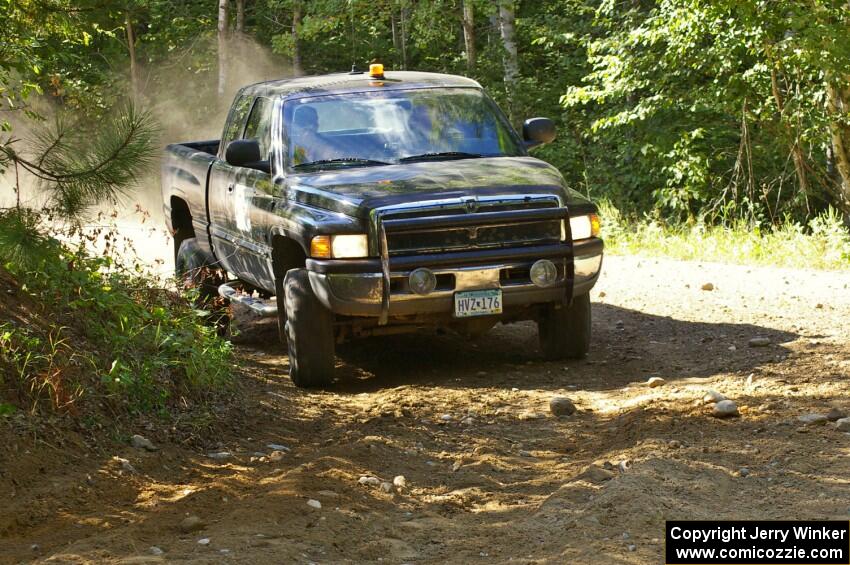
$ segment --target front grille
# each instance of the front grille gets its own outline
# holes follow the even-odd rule
[[[560,221],[549,220],[540,222],[511,224],[496,226],[477,226],[394,234],[388,235],[388,248],[390,255],[409,254],[413,252],[435,253],[466,249],[509,247],[555,243],[559,241],[561,232]]]
[[[557,208],[559,202],[552,200],[507,202],[501,201],[491,204],[480,204],[475,211],[470,212],[463,208],[436,207],[430,210],[417,210],[389,213],[383,217],[393,223],[406,220],[418,222],[415,226],[387,230],[387,248],[390,256],[440,253],[476,249],[488,249],[553,244],[561,241],[561,218],[550,218],[523,219],[516,217],[515,212]],[[440,226],[429,226],[426,219],[430,217],[442,219]],[[490,214],[479,224],[473,220],[479,214]],[[452,225],[454,216],[458,217],[457,225]]]

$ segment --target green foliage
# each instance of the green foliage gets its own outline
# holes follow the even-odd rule
[[[38,214],[26,209],[22,209],[13,213],[11,212],[0,213],[0,253],[6,262],[31,268],[48,258],[51,249],[50,242],[42,233]]]
[[[0,22],[4,22],[0,44],[0,110],[25,109],[28,95],[35,93],[51,92],[56,95],[57,75],[52,72],[61,66],[74,66],[82,62],[69,53],[77,47],[90,45],[91,34],[75,25],[69,2],[58,0],[0,0]],[[11,128],[7,116],[0,123],[4,131]]]
[[[644,218],[639,220],[625,216],[607,200],[601,207],[603,222],[602,236],[605,240],[607,253],[665,257],[684,260],[709,261],[743,264],[758,264],[802,268],[833,269],[850,269],[850,234],[844,226],[840,214],[831,208],[813,218],[806,225],[788,218],[778,226],[763,228],[739,221],[725,226],[698,222],[690,224],[680,223],[671,224],[658,219]]]
[[[10,368],[14,382],[10,385],[18,389],[19,395],[31,401],[31,409],[35,411],[41,399],[49,399],[54,409],[69,409],[83,394],[84,389],[81,382],[69,379],[64,374],[69,366],[77,365],[86,358],[72,351],[66,339],[61,337],[63,327],[55,327],[43,338],[30,328],[17,328],[9,323],[2,323],[0,327],[0,362]]]
[[[682,220],[723,210],[720,219],[744,218],[761,222],[779,222],[787,212],[801,218],[831,202],[836,181],[828,170],[828,118],[824,104],[826,83],[833,77],[846,77],[850,64],[850,42],[846,33],[849,15],[845,5],[829,1],[806,2],[791,0],[769,3],[753,1],[664,0],[628,6],[601,1],[586,41],[588,61],[592,68],[582,80],[566,89],[562,102],[567,109],[582,110],[589,119],[585,136],[594,146],[606,148],[608,168],[600,162],[589,182],[602,186],[605,193],[622,208],[642,210],[659,207],[667,218]]]
[[[5,268],[20,282],[22,294],[46,309],[40,314],[50,321],[48,328],[23,327],[7,322],[0,326],[0,363],[13,368],[14,389],[34,407],[47,397],[54,408],[65,408],[85,397],[104,397],[126,405],[132,411],[161,410],[182,395],[201,395],[228,386],[232,371],[230,344],[217,336],[215,328],[206,325],[187,301],[164,289],[156,288],[140,266],[123,266],[109,257],[96,257],[42,236],[43,253],[26,264],[10,261],[4,241],[0,239],[0,256]],[[15,218],[16,211],[0,214],[0,234],[13,232],[26,224]]]

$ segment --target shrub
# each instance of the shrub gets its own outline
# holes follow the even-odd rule
[[[215,328],[204,323],[203,314],[190,307],[190,301],[150,275],[138,264],[125,265],[108,256],[97,257],[86,251],[83,246],[73,246],[45,236],[39,236],[40,253],[29,255],[25,261],[8,261],[8,249],[0,244],[0,260],[19,285],[18,294],[32,304],[38,322],[25,325],[11,321],[0,324],[0,365],[6,365],[6,387],[14,392],[18,404],[33,410],[46,400],[53,409],[77,409],[81,400],[97,397],[119,402],[131,411],[161,410],[181,396],[201,396],[229,385],[233,367],[231,345],[217,335]],[[1,240],[16,240],[11,234],[25,226],[10,212],[0,215],[0,232],[7,236]]]

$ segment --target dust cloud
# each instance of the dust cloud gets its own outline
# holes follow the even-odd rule
[[[232,37],[229,43],[224,96],[218,97],[218,70],[215,64],[216,45],[199,46],[213,65],[200,74],[184,62],[192,54],[188,52],[177,56],[171,61],[151,71],[147,84],[153,86],[141,94],[146,101],[145,107],[151,111],[162,128],[160,148],[172,143],[219,138],[232,100],[237,90],[246,85],[264,81],[292,77],[291,62],[275,55],[269,49],[245,37]],[[171,239],[165,228],[159,173],[158,167],[136,189],[127,205],[119,207],[118,230],[133,242],[136,252],[141,260],[149,266],[157,265],[159,274],[173,272]],[[159,229],[154,236],[150,232],[150,225]]]
[[[168,144],[196,140],[218,139],[233,97],[239,88],[257,82],[292,77],[291,61],[275,55],[268,49],[245,37],[232,37],[229,43],[223,96],[218,96],[217,46],[215,40],[199,41],[165,61],[140,70],[141,78],[137,94],[137,104],[152,114],[160,127],[159,152]],[[173,273],[173,251],[171,238],[165,227],[159,172],[159,157],[154,167],[116,202],[102,205],[90,211],[83,223],[86,229],[101,234],[112,232],[123,242],[122,252],[146,266],[154,276],[167,276]],[[15,186],[20,186],[20,204],[40,209],[47,200],[47,194],[39,181],[24,171],[11,168],[0,177],[0,207],[14,206],[16,201]],[[22,140],[18,146],[20,150],[40,126],[29,120],[19,119],[12,124],[15,137]],[[34,108],[49,120],[62,110],[48,100],[32,99]],[[103,252],[102,240],[87,243],[96,252]],[[125,78],[117,84],[125,84],[129,98],[129,85]]]

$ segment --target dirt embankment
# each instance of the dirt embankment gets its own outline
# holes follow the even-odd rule
[[[340,381],[328,391],[308,392],[295,389],[286,378],[287,363],[270,328],[253,328],[242,346],[245,410],[202,447],[165,441],[167,430],[137,430],[160,445],[152,452],[126,446],[96,453],[71,445],[47,447],[30,436],[13,436],[0,447],[0,561],[102,562],[317,563],[499,563],[503,562],[656,563],[662,559],[664,519],[712,519],[849,518],[850,437],[830,423],[804,424],[798,416],[850,410],[850,273],[827,273],[608,257],[604,277],[594,293],[594,349],[586,361],[547,363],[536,355],[536,332],[531,324],[502,327],[474,343],[449,337],[413,336],[367,340],[340,350]],[[737,402],[740,417],[717,420],[701,399],[712,388]],[[558,419],[549,414],[548,402],[555,395],[569,396],[580,409],[574,416]],[[650,377],[662,377],[667,383],[652,389],[645,384]],[[749,347],[753,337],[768,337],[765,347]],[[202,522],[194,528],[180,523],[192,514]]]

